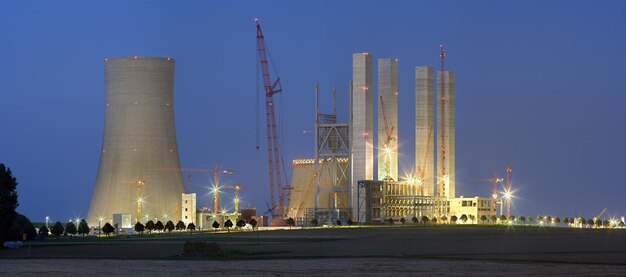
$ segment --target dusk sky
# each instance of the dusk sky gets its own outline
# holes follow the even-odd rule
[[[513,215],[594,216],[606,207],[608,216],[626,216],[626,183],[622,174],[626,165],[626,53],[626,1],[525,1],[514,4],[491,1],[277,1],[259,3],[255,1],[187,1],[183,3],[171,1],[1,1],[0,6],[0,162],[11,168],[18,181],[19,211],[38,223],[47,216],[60,221],[86,215],[98,167],[104,121],[104,58],[122,56],[162,56],[175,58],[175,117],[181,166],[185,168],[211,168],[215,163],[238,174],[223,177],[227,183],[237,179],[242,185],[242,207],[253,206],[263,213],[269,198],[265,136],[261,136],[261,151],[257,157],[255,136],[257,79],[257,57],[254,18],[259,16],[271,55],[282,80],[284,94],[278,98],[283,121],[283,154],[290,177],[291,159],[313,157],[313,135],[301,132],[312,128],[314,118],[313,85],[320,82],[322,112],[331,112],[330,88],[337,85],[340,122],[348,119],[348,87],[352,72],[352,52],[370,52],[375,58],[398,58],[400,171],[409,171],[414,163],[414,66],[429,65],[439,70],[439,43],[447,45],[446,69],[456,71],[456,142],[457,196],[490,196],[492,187],[475,179],[491,177],[494,171],[502,177],[508,161],[513,168]],[[191,188],[200,197],[199,204],[206,202],[211,175],[194,173]],[[260,117],[262,133],[266,118]]]

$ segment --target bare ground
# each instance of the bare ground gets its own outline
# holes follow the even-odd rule
[[[400,227],[285,230],[223,234],[204,233],[191,236],[187,234],[137,239],[103,239],[99,245],[97,239],[37,242],[26,248],[0,251],[0,275],[40,275],[47,272],[56,275],[108,275],[112,274],[125,275],[165,273],[172,276],[189,275],[202,275],[208,272],[225,273],[237,270],[237,274],[255,274],[280,276],[303,275],[412,275],[416,274],[467,275],[545,275],[549,274],[626,276],[626,230],[601,230],[558,228],[494,227],[467,226],[463,227],[429,227],[410,226]],[[218,256],[195,261],[180,257],[184,240],[216,241],[224,251]]]

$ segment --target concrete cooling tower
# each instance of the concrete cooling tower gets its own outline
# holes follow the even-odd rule
[[[174,85],[174,59],[170,58],[134,56],[105,59],[105,121],[101,153],[98,171],[87,218],[89,226],[98,226],[99,221],[112,223],[113,214],[130,214],[133,225],[139,217],[144,224],[149,220],[174,221],[178,219],[181,195],[184,191],[182,176],[179,170],[179,159],[175,132],[173,91]]]

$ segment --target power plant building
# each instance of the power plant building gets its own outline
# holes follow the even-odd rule
[[[378,157],[378,180],[383,180],[386,176],[394,180],[398,180],[398,96],[397,59],[386,58],[384,59],[378,59],[378,96],[377,100],[378,104]],[[390,167],[388,173],[386,167]],[[387,124],[384,123],[386,118]]]
[[[434,176],[435,154],[434,105],[434,79],[433,68],[429,66],[419,66],[415,68],[415,164],[415,174],[416,181],[420,187],[420,195],[427,196],[433,196],[435,191],[435,180]]]
[[[448,199],[455,198],[455,87],[454,72],[450,71],[439,72],[437,79],[437,143],[438,163],[437,167],[439,182],[438,189],[443,182],[443,196]],[[441,148],[445,148],[445,158],[442,154]]]
[[[373,180],[373,174],[373,102],[372,87],[373,81],[373,58],[371,54],[367,53],[353,53],[353,75],[351,93],[351,121],[350,128],[352,157],[351,158],[351,201],[352,213],[354,218],[360,218],[361,216],[355,216],[358,211],[357,206],[359,202],[356,196],[359,195],[357,183],[360,180]]]
[[[184,191],[183,182],[179,167],[179,160],[174,121],[174,59],[158,57],[134,57],[105,58],[105,117],[103,138],[98,171],[87,218],[89,225],[96,226],[100,223],[110,222],[113,214],[131,214],[133,223],[137,221],[145,222],[149,220],[179,220],[181,195]]]

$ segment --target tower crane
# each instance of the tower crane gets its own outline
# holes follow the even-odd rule
[[[229,188],[234,189],[234,214],[235,212],[238,216],[239,214],[239,191],[242,187],[237,183],[233,186],[223,186],[223,188]]]
[[[265,93],[268,154],[269,183],[271,207],[277,207],[271,209],[272,218],[274,222],[281,223],[284,215],[283,203],[285,196],[285,191],[287,188],[283,187],[280,171],[279,148],[279,137],[276,126],[275,109],[273,99],[274,94],[282,92],[279,76],[272,84],[269,70],[265,40],[262,30],[257,18],[255,18],[256,28],[257,47]],[[277,202],[275,195],[277,189],[279,196]]]
[[[494,209],[496,209],[498,195],[497,192],[497,185],[498,183],[502,183],[505,180],[502,178],[498,178],[496,174],[494,172],[493,174],[493,178],[484,178],[480,179],[480,181],[485,182],[493,183],[493,192],[492,197],[494,200]],[[502,215],[502,207],[500,210],[500,215]]]
[[[212,189],[211,193],[213,194],[213,209],[215,214],[219,213],[219,173],[226,174],[233,174],[236,172],[232,170],[219,170],[217,164],[215,164],[214,169],[198,168],[183,168],[165,169],[168,170],[172,170],[182,172],[188,172],[188,181],[190,184],[191,176],[191,172],[202,172],[210,174],[212,173],[214,178],[213,183]],[[209,208],[209,201],[207,197],[206,207]]]
[[[385,132],[384,151],[385,161],[384,159],[385,165],[384,163],[385,175],[383,180],[388,181],[394,181],[390,174],[390,155],[393,150],[389,148],[390,142],[396,139],[393,135],[394,126],[390,126],[387,117],[384,103],[382,95],[380,97],[381,104],[381,108],[383,115]]]

